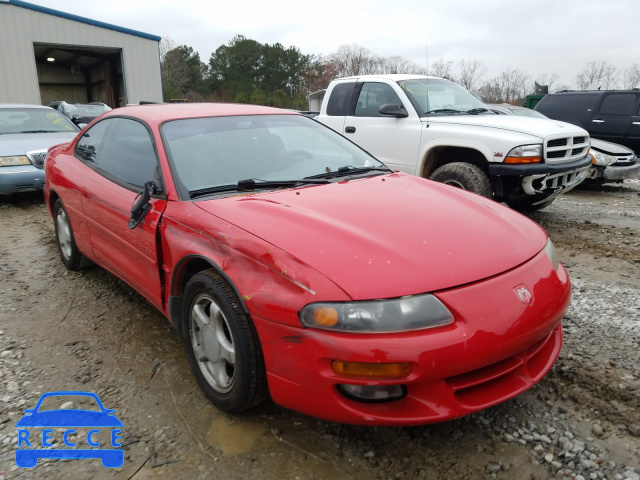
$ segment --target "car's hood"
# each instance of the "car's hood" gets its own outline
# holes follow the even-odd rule
[[[40,133],[18,134],[6,134],[0,135],[0,156],[23,155],[29,151],[47,149],[58,144],[71,142],[79,132],[62,132]]]
[[[602,140],[591,137],[591,147],[599,151],[604,153],[609,154],[616,156],[625,156],[632,155],[635,153],[633,151],[625,146]]]
[[[199,207],[282,249],[326,276],[354,299],[368,299],[399,296],[440,290],[477,281],[511,269],[533,257],[543,248],[547,237],[544,231],[529,219],[499,204],[467,192],[417,177],[398,173],[391,175],[289,190],[195,202]]]
[[[513,115],[491,115],[481,114],[479,115],[465,115],[431,116],[422,118],[422,122],[433,122],[501,129],[507,131],[530,135],[542,139],[548,136],[555,135],[589,135],[586,131],[575,125],[560,121],[549,119],[528,117],[524,117]]]

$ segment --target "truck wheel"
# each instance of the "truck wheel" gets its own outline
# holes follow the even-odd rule
[[[429,178],[432,180],[454,186],[477,194],[488,198],[492,198],[492,189],[490,179],[480,167],[472,164],[460,162],[454,162],[442,166],[436,169]]]
[[[541,210],[552,204],[555,198],[533,205],[533,202],[536,200],[521,199],[517,201],[508,201],[507,205],[515,210],[522,212],[533,212]]]

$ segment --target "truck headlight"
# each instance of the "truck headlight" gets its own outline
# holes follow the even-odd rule
[[[26,156],[5,156],[0,158],[0,167],[5,166],[10,166],[29,165],[31,164],[29,160]]]
[[[610,155],[597,151],[593,149],[589,149],[589,153],[592,157],[592,163],[598,165],[603,166],[607,166],[612,164],[616,162],[617,158],[614,156]]]
[[[337,303],[313,303],[306,306],[300,311],[300,319],[302,324],[307,327],[346,332],[365,333],[398,332],[437,327],[452,323],[454,319],[453,315],[435,295],[427,294],[392,299]]]
[[[524,145],[513,148],[507,155],[503,163],[512,164],[517,164],[540,163],[542,160],[542,145],[537,144],[535,145]]]

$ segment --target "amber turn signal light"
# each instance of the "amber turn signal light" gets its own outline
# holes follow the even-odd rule
[[[411,372],[411,365],[408,363],[371,363],[349,362],[334,360],[332,363],[332,369],[334,373],[341,375],[346,375],[354,377],[377,378],[406,378]]]

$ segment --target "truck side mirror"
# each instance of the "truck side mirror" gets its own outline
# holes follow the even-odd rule
[[[402,107],[395,104],[384,104],[379,108],[379,113],[385,116],[390,116],[398,118],[404,118],[408,117],[408,112]]]

